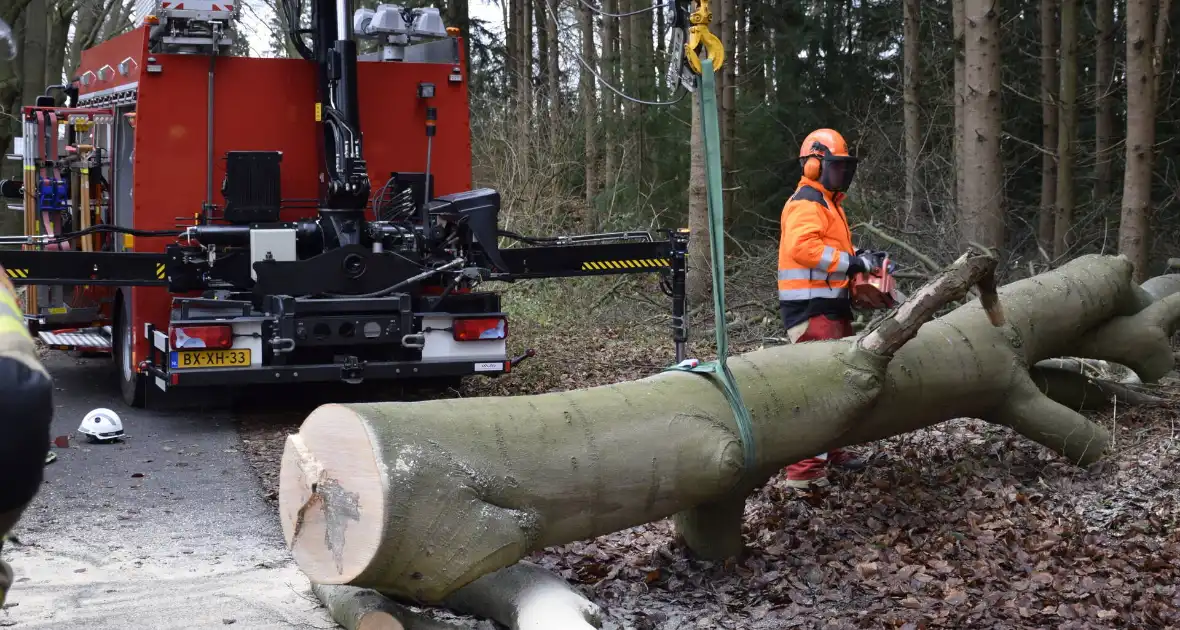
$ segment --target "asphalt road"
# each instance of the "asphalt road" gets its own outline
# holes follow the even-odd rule
[[[309,591],[308,582],[285,550],[276,513],[263,499],[258,481],[242,453],[227,405],[214,393],[202,393],[207,398],[160,410],[135,410],[124,405],[112,380],[109,359],[79,359],[53,351],[44,361],[56,380],[56,415],[53,436],[71,435],[71,448],[53,448],[59,459],[46,467],[46,483],[16,529],[19,544],[8,543],[2,552],[17,576],[4,611],[0,613],[0,627],[105,630],[236,628],[262,629],[337,628]],[[120,444],[88,444],[76,430],[84,415],[95,407],[110,407],[121,416],[128,437]]]

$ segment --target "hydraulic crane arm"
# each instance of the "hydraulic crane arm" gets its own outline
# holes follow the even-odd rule
[[[301,2],[297,0],[283,0],[283,7],[289,27],[288,33],[301,55],[317,64],[318,82],[318,99],[316,105],[316,117],[322,128],[322,180],[320,197],[321,215],[325,220],[325,244],[330,248],[357,244],[360,236],[359,226],[371,193],[371,184],[363,154],[357,86],[357,48],[352,36],[352,0],[311,0],[311,29],[300,29]],[[311,33],[311,47],[306,46],[302,34]]]

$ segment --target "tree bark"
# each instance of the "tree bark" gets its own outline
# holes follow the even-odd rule
[[[445,606],[456,613],[494,620],[510,630],[591,630],[601,627],[602,610],[559,577],[533,564],[523,561],[483,576],[458,590],[445,600]],[[348,630],[463,630],[469,627],[436,620],[398,603],[371,589],[337,585],[312,584],[312,591],[328,610],[332,619]]]
[[[974,243],[991,249],[1004,246],[1003,173],[1000,151],[1001,117],[1000,104],[1000,35],[998,5],[994,0],[964,0],[964,89],[962,154],[965,170],[962,181],[962,193],[959,203],[962,220],[962,244],[964,248]]]
[[[688,303],[693,305],[706,303],[710,300],[712,287],[711,270],[711,244],[709,238],[709,222],[707,192],[707,182],[701,111],[698,96],[693,94],[691,100],[690,167],[688,185],[688,221],[689,237],[693,245],[687,253],[686,286],[686,298]]]
[[[586,201],[586,210],[585,225],[592,231],[597,230],[595,203],[598,192],[599,175],[598,170],[597,131],[598,109],[595,90],[596,79],[584,65],[580,70],[580,96],[584,126],[585,161],[584,186]],[[594,37],[593,15],[588,5],[578,5],[577,12],[581,32],[582,56],[585,64],[591,68],[596,67],[596,51]]]
[[[48,19],[47,50],[43,81],[46,86],[63,84],[66,79],[65,74],[74,70],[65,68],[67,57],[69,31],[76,9],[68,3],[59,1],[52,6]],[[59,91],[53,94],[60,105],[65,103],[65,95]]]
[[[735,39],[736,35],[734,20],[735,11],[734,0],[720,0],[720,15],[721,37],[727,56],[721,69],[720,77],[721,91],[719,102],[720,108],[721,161],[723,176],[723,205],[726,210],[725,217],[727,230],[741,216],[734,204],[734,173],[737,165],[735,158],[736,141],[734,136],[736,128],[736,76],[735,69],[737,62]]]
[[[390,600],[376,591],[348,586],[313,584],[312,591],[328,611],[331,618],[345,630],[462,630],[459,626],[430,619]]]
[[[1174,366],[1169,340],[1180,318],[1180,294],[1157,300],[1131,282],[1131,263],[1120,256],[1085,256],[1046,273],[1005,286],[995,295],[981,282],[982,298],[918,327],[939,308],[994,271],[996,259],[965,258],[909,300],[878,327],[856,338],[773,347],[733,357],[728,361],[750,415],[752,440],[746,444],[725,396],[702,375],[671,371],[622,384],[531,396],[321,406],[288,438],[280,473],[280,518],[293,557],[313,582],[350,584],[417,601],[441,602],[478,578],[513,564],[534,550],[587,538],[682,513],[679,523],[707,523],[708,527],[680,531],[693,550],[707,557],[740,547],[740,500],[787,464],[834,447],[876,440],[962,417],[978,418],[1012,428],[1082,467],[1099,459],[1108,445],[1105,430],[1040,392],[1026,367],[1063,354],[1112,361],[1133,369],[1144,383],[1157,380]]]
[[[48,0],[31,0],[24,14],[24,36],[21,45],[22,82],[21,95],[21,105],[33,105],[37,96],[42,95],[46,87],[45,83],[47,55],[48,23]]]
[[[1126,134],[1126,163],[1124,175],[1121,217],[1119,229],[1119,252],[1129,258],[1135,266],[1135,278],[1140,279],[1146,276],[1148,216],[1150,212],[1154,137],[1155,133],[1154,70],[1152,58],[1154,29],[1152,0],[1128,0],[1126,16],[1127,119]]]
[[[601,136],[602,140],[601,147],[603,158],[602,189],[610,197],[615,187],[618,167],[616,160],[618,153],[616,149],[617,101],[616,95],[608,88],[603,88],[601,92],[602,128]],[[609,17],[602,17],[601,38],[601,46],[602,54],[600,68],[600,74],[606,82],[618,88],[617,18]],[[608,13],[618,13],[618,0],[602,0],[601,10]]]
[[[963,181],[967,166],[964,161],[965,156],[963,144],[964,134],[964,116],[963,107],[965,86],[964,4],[967,0],[951,0],[952,9],[953,63],[953,80],[952,99],[954,120],[953,129],[953,147],[955,174],[952,196],[961,214],[962,206]]]
[[[549,59],[550,49],[548,37],[550,33],[546,27],[549,22],[545,0],[536,0],[532,6],[536,31],[538,66],[538,87],[535,91],[535,108],[538,113],[547,110],[552,118],[556,105],[560,93],[551,89],[554,83],[550,78],[551,65]]]
[[[905,0],[903,6],[904,110],[905,150],[906,168],[905,173],[906,223],[913,221],[921,214],[918,185],[919,171],[918,159],[921,145],[920,108],[918,95],[919,87],[919,34],[920,0]]]
[[[1058,109],[1056,97],[1058,87],[1057,64],[1058,35],[1057,0],[1042,0],[1040,5],[1041,53],[1042,146],[1045,152],[1042,156],[1041,202],[1038,225],[1038,243],[1047,254],[1053,251],[1057,184]],[[1112,0],[1098,0],[1108,2]]]
[[[1113,186],[1113,159],[1115,90],[1114,75],[1114,0],[1096,0],[1095,27],[1095,96],[1096,100],[1095,125],[1095,175],[1093,197],[1096,202],[1101,202],[1111,194]]]
[[[546,34],[546,42],[549,48],[547,59],[549,65],[547,76],[549,83],[548,90],[551,102],[550,121],[554,129],[558,128],[562,115],[562,103],[560,83],[561,74],[560,67],[560,54],[557,23],[556,19],[560,14],[555,6],[553,10],[557,15],[550,16],[548,7],[553,5],[542,4],[545,10],[545,17],[544,26]],[[588,63],[593,63],[592,56],[588,58]]]
[[[1061,63],[1059,96],[1060,110],[1057,153],[1057,182],[1053,258],[1058,261],[1065,258],[1072,243],[1069,233],[1072,227],[1074,204],[1074,146],[1078,124],[1077,90],[1078,57],[1077,0],[1061,0],[1060,18],[1061,38]]]
[[[1170,15],[1170,7],[1172,0],[1158,0],[1158,14],[1155,24],[1155,29],[1153,37],[1153,93],[1156,100],[1160,99],[1161,89],[1160,83],[1164,72],[1164,67],[1166,46]]]

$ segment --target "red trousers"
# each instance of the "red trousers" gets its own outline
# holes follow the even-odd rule
[[[807,320],[805,330],[793,343],[800,343],[812,341],[840,339],[854,334],[851,319],[833,319],[825,315],[816,315]],[[826,476],[826,468],[829,463],[838,464],[849,456],[837,449],[827,453],[822,453],[814,457],[789,465],[786,469],[788,481],[800,482],[825,480]]]

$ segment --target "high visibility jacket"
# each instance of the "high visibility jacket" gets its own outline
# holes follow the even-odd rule
[[[778,256],[778,292],[780,301],[806,301],[818,299],[835,299],[843,301],[848,299],[848,265],[855,252],[847,219],[840,203],[844,197],[840,193],[832,194],[816,182],[804,178],[784,207],[780,224],[780,240]]]
[[[52,379],[39,360],[33,340],[26,326],[14,289],[0,266],[0,398],[5,408],[0,415],[0,498],[0,535],[7,534],[40,488],[50,440],[50,424],[53,416]],[[12,580],[12,569],[0,559],[0,604],[2,604]]]

